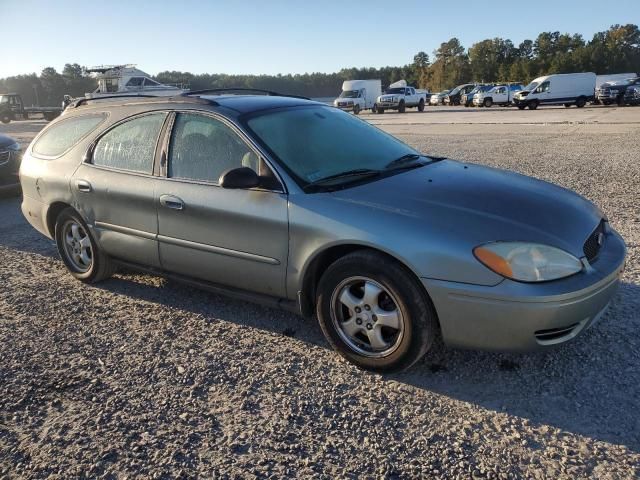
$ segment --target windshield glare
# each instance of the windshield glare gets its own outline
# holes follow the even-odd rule
[[[404,155],[419,153],[390,135],[357,118],[340,110],[322,106],[299,107],[273,112],[268,112],[251,118],[246,122],[249,128],[263,145],[273,153],[283,167],[303,186],[326,177],[357,169],[382,170],[392,161]],[[340,179],[340,182],[347,182],[351,179]]]
[[[4,103],[8,103],[9,99],[9,97],[8,96],[0,95],[0,104]]]
[[[539,86],[539,82],[531,82],[531,83],[527,85],[524,89],[524,90],[528,91],[532,91]]]
[[[405,90],[404,88],[388,88],[385,92],[385,93],[390,94],[404,94]]]
[[[344,91],[340,94],[339,98],[358,98],[359,96],[359,92],[356,90],[352,90],[348,91]]]

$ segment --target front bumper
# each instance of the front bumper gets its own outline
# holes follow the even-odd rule
[[[377,106],[382,108],[389,109],[397,109],[399,106],[400,101],[382,101],[377,103]]]
[[[561,280],[537,284],[517,282],[506,279],[494,287],[480,286],[423,278],[422,281],[433,302],[439,317],[444,342],[453,347],[505,351],[532,351],[566,342],[584,331],[601,317],[616,292],[625,261],[626,249],[622,238],[613,230],[609,228],[604,245],[597,258],[583,272]]]
[[[354,104],[338,104],[334,106],[339,109],[344,111],[351,112],[354,110]]]
[[[9,151],[0,151],[0,185],[13,185],[19,183],[19,178],[18,174],[22,155],[20,151],[7,150]]]

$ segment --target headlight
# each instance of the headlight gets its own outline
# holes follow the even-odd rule
[[[15,142],[7,147],[9,150],[16,151],[20,151],[21,149],[19,143]]]
[[[564,251],[554,247],[538,244],[519,242],[493,242],[476,247],[473,251],[477,259],[494,272],[511,279],[526,282],[540,282],[554,280],[570,276],[581,271],[583,266],[579,259]]]

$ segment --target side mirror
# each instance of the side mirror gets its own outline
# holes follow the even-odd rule
[[[218,184],[222,187],[228,189],[247,189],[257,187],[260,185],[260,178],[256,172],[252,169],[247,167],[240,167],[227,170],[220,175]]]

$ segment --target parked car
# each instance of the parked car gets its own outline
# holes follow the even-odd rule
[[[632,86],[627,88],[625,92],[624,99],[624,103],[628,105],[640,105],[640,86]]]
[[[595,88],[595,74],[590,72],[585,73],[556,74],[540,77],[535,79],[521,91],[517,93],[513,96],[513,102],[520,109],[528,108],[534,110],[540,105],[563,105],[567,107],[575,105],[579,108],[584,107],[588,101],[593,100]]]
[[[444,99],[446,95],[451,91],[449,90],[444,90],[444,91],[432,95],[430,99],[430,105],[444,105]]]
[[[443,103],[446,105],[460,105],[460,99],[463,94],[466,94],[473,90],[476,86],[476,84],[464,84],[456,87],[444,96]]]
[[[601,75],[596,75],[595,90],[596,94],[594,99],[592,103],[597,104],[601,103],[597,97],[597,93],[601,86],[605,84],[610,84],[618,82],[623,81],[640,76],[634,72],[628,73],[609,74]]]
[[[512,83],[506,84],[497,85],[487,91],[478,92],[474,95],[473,102],[474,106],[490,107],[495,104],[498,105],[510,105],[513,100],[513,96],[519,91],[523,90],[523,85],[516,83]]]
[[[342,91],[339,97],[334,100],[334,106],[343,110],[352,112],[357,115],[363,110],[368,109],[376,110],[376,101],[381,93],[381,80],[351,80],[343,82]]]
[[[596,99],[601,103],[605,105],[609,105],[614,103],[619,105],[623,105],[626,90],[631,87],[640,86],[640,77],[635,77],[624,80],[610,83],[606,83],[600,86],[596,91]]]
[[[469,92],[460,96],[460,104],[466,106],[464,107],[469,107],[473,105],[473,98],[476,93],[484,92],[490,90],[495,85],[491,84],[492,85],[477,85],[474,89]]]
[[[405,81],[400,81],[391,85],[386,90],[384,94],[378,97],[376,104],[376,112],[382,114],[387,110],[396,110],[400,113],[404,113],[407,108],[417,108],[420,112],[424,111],[426,99],[426,91],[419,92],[413,87],[407,86]]]
[[[50,121],[60,115],[62,108],[58,107],[25,107],[21,95],[14,93],[0,94],[0,121],[5,124],[17,120],[26,120],[34,118],[36,116],[41,116],[46,120]]]
[[[65,115],[44,128],[27,149],[20,171],[23,194],[22,212],[31,225],[56,242],[62,260],[72,276],[88,284],[109,278],[118,264],[164,275],[201,287],[295,311],[309,317],[315,313],[330,344],[345,358],[363,368],[386,372],[406,368],[422,357],[437,336],[456,347],[522,351],[545,348],[571,340],[599,319],[614,295],[625,260],[626,246],[599,208],[570,190],[514,173],[422,154],[357,117],[320,103],[283,96],[231,95],[206,91],[170,98],[101,99],[72,104]]]
[[[4,187],[10,185],[15,185],[19,183],[18,174],[22,156],[21,148],[18,142],[13,138],[3,134],[0,134],[0,187]]]

